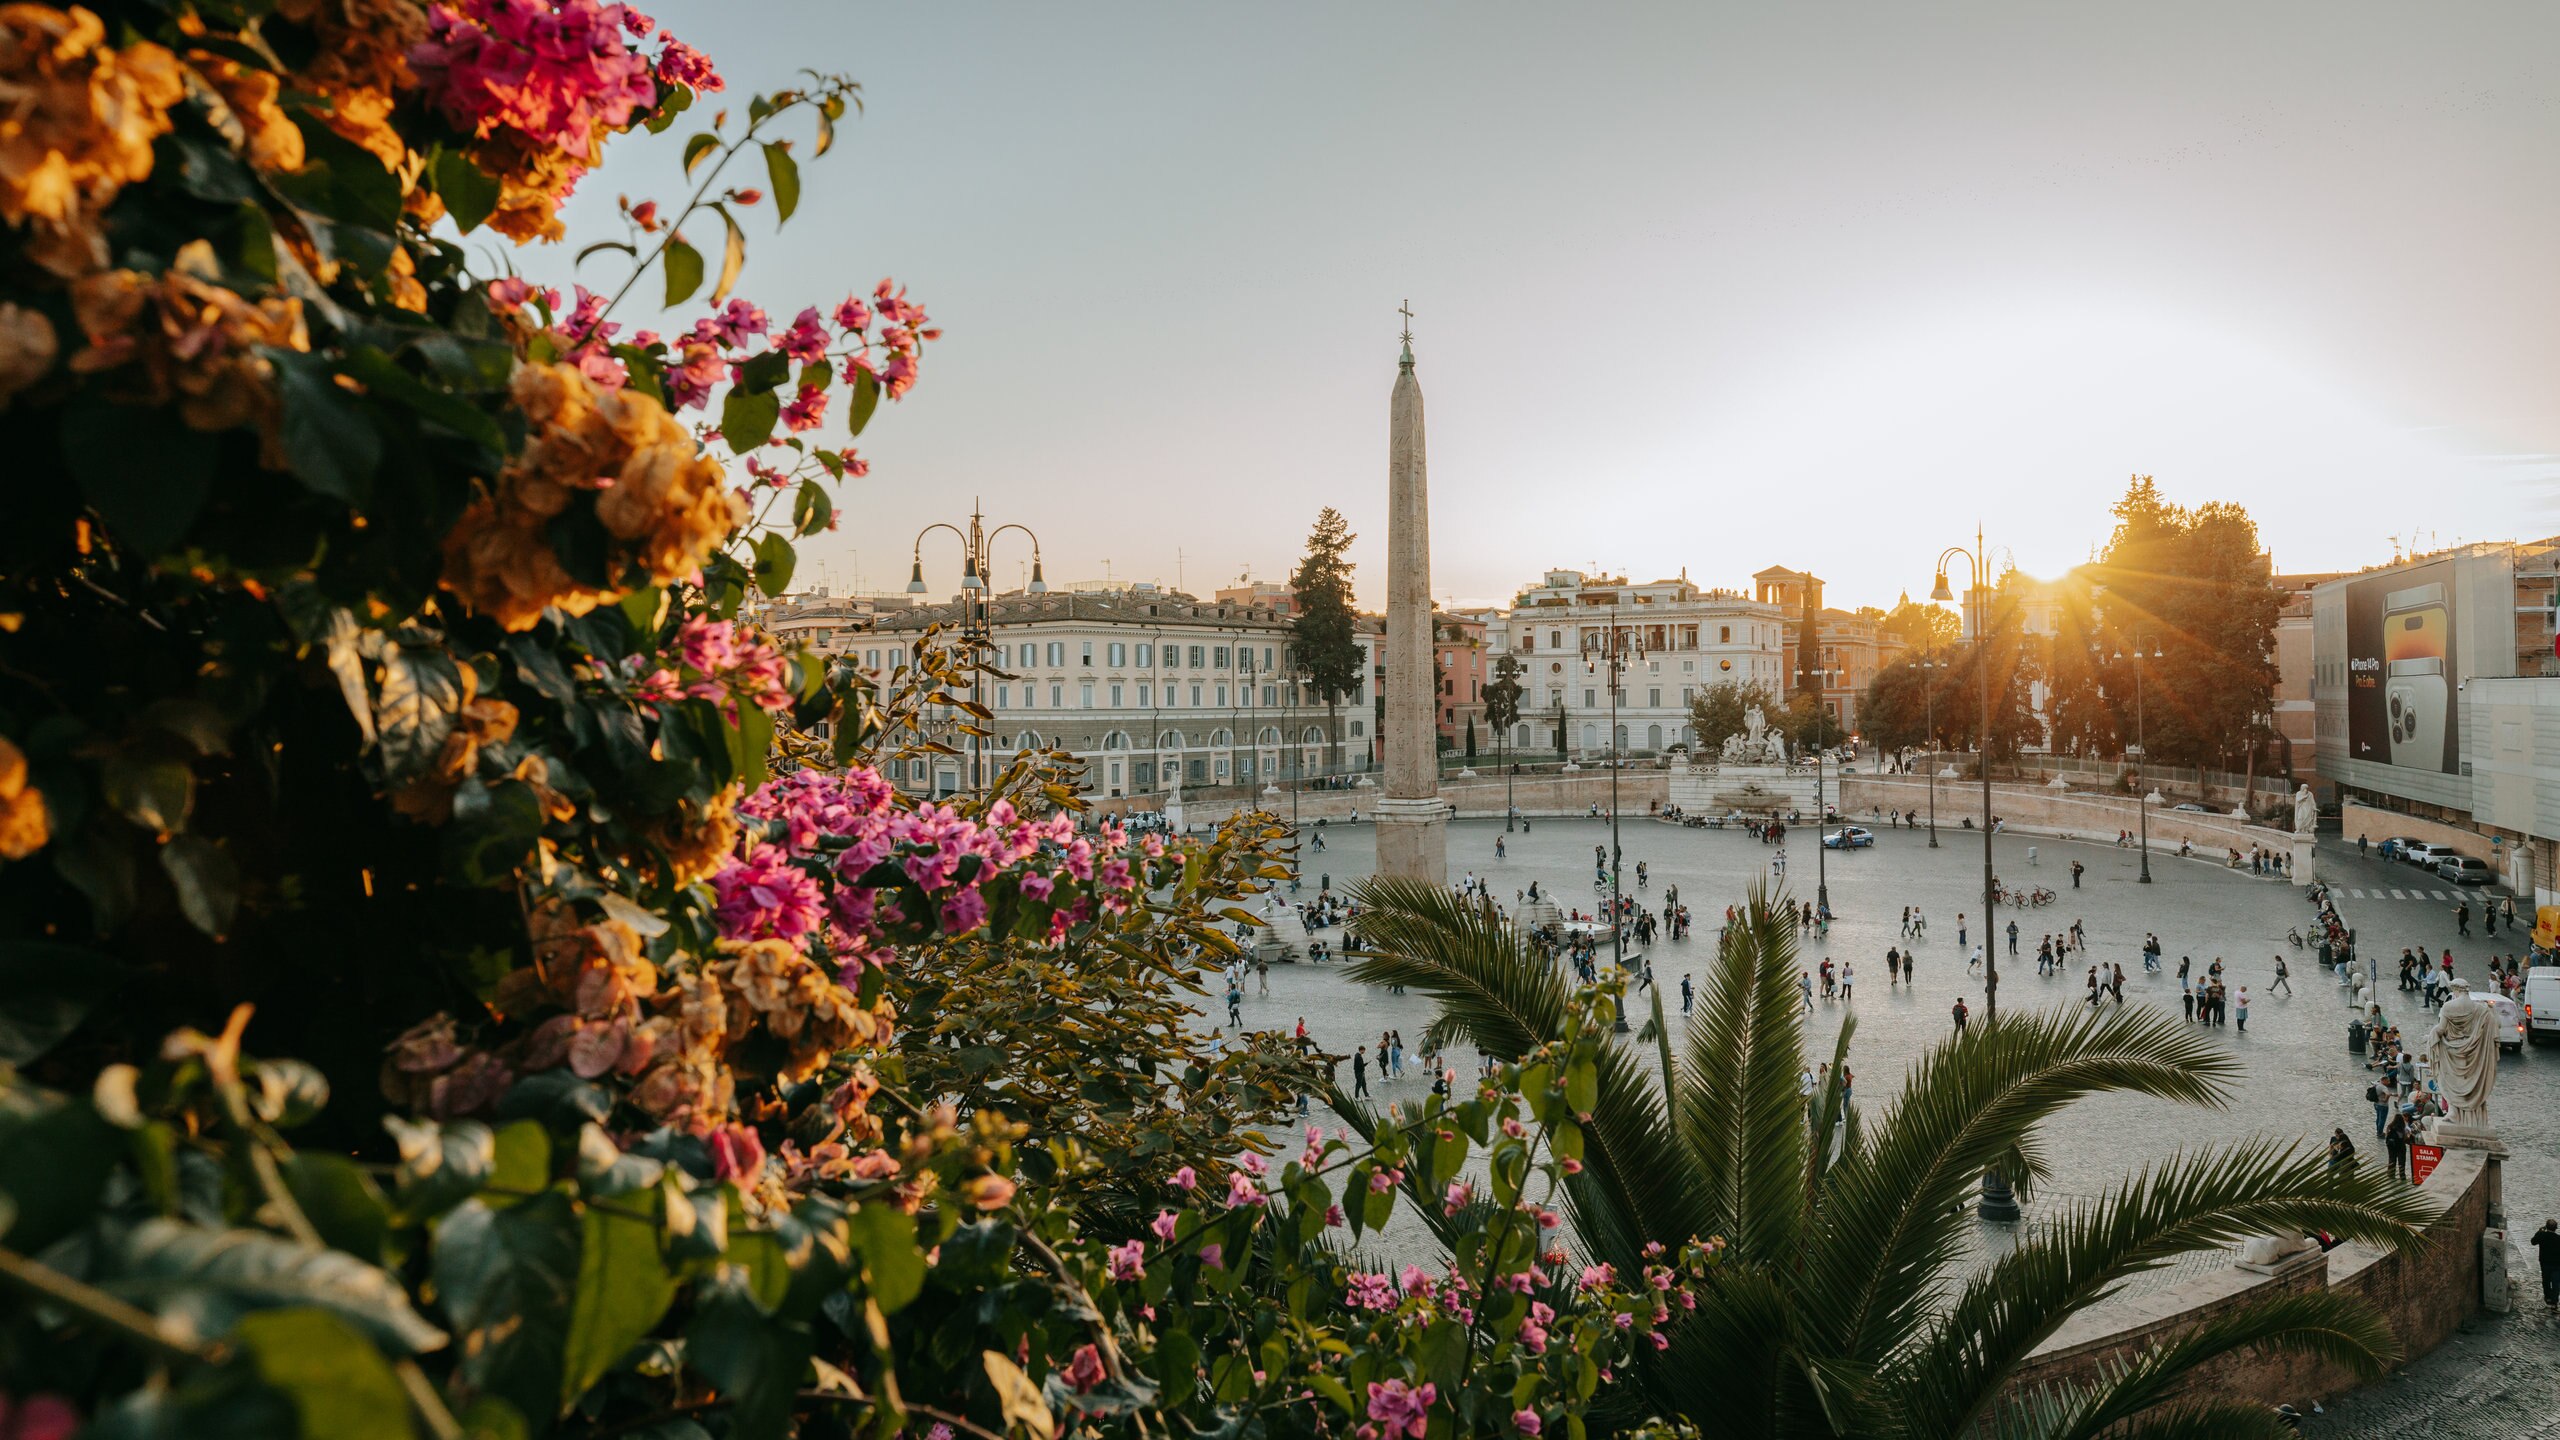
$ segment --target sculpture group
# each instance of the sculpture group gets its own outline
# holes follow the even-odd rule
[[[1769,727],[1763,709],[1756,704],[1747,708],[1744,715],[1745,733],[1728,736],[1721,747],[1720,762],[1727,765],[1751,765],[1784,766],[1788,761],[1784,737]]]

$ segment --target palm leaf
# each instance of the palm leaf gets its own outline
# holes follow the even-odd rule
[[[1378,877],[1355,886],[1364,944],[1345,970],[1350,979],[1372,985],[1400,985],[1432,996],[1477,1049],[1513,1062],[1543,1043],[1567,1038],[1573,1022],[1570,993],[1557,969],[1534,959],[1517,929],[1490,908],[1472,904],[1438,886]],[[1695,1171],[1662,1122],[1662,1107],[1633,1051],[1610,1045],[1597,1056],[1598,1099],[1586,1123],[1584,1168],[1567,1189],[1577,1235],[1590,1253],[1633,1274],[1648,1240],[1677,1244],[1709,1233]]]
[[[1736,923],[1727,929],[1690,1023],[1674,1119],[1682,1146],[1700,1172],[1705,1210],[1701,1233],[1723,1235],[1736,1256],[1774,1263],[1791,1260],[1804,1217],[1807,1146],[1806,1111],[1799,1082],[1804,1060],[1795,925],[1777,918],[1767,886],[1756,883]]]
[[[1989,1406],[2013,1369],[2073,1315],[2107,1297],[2127,1278],[2190,1252],[2254,1235],[2325,1232],[2386,1246],[2412,1244],[2433,1212],[2422,1195],[2377,1170],[2333,1169],[2320,1154],[2268,1140],[2180,1155],[2122,1183],[2111,1193],[2066,1212],[1965,1285],[1923,1343],[1896,1358],[1883,1381],[1897,1411],[1909,1417],[1916,1434],[1955,1434]]]
[[[1829,1171],[1817,1235],[1807,1246],[1806,1322],[1835,1352],[1880,1366],[1909,1342],[1941,1292],[1943,1273],[1960,1253],[1970,1221],[1959,1207],[1992,1163],[2037,1163],[2026,1141],[2033,1128],[2074,1100],[2105,1091],[2126,1091],[2194,1104],[2221,1104],[2237,1063],[2206,1038],[2156,1012],[2141,1009],[2075,1017],[2048,1013],[2013,1014],[1973,1028],[1915,1062],[1902,1096],[1869,1131],[1868,1143]]]

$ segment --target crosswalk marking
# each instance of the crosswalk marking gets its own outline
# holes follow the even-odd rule
[[[2409,898],[2402,891],[2395,888],[2390,891],[2390,897],[2396,900]]]

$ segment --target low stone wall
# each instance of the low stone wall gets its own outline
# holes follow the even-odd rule
[[[2047,787],[1995,784],[1992,810],[2007,830],[2113,843],[2120,830],[2139,832],[2142,823],[2134,798],[2055,791]],[[2253,847],[2287,854],[2292,842],[2291,834],[2230,816],[2176,811],[2153,806],[2148,830],[2154,850],[2175,850],[2183,840],[2215,858],[2234,848],[2244,855]],[[1929,786],[1925,777],[1849,775],[1841,779],[1838,809],[1852,822],[1876,809],[1927,814]],[[1979,825],[1980,782],[1940,780],[1936,786],[1939,830],[1961,826],[1968,815]]]
[[[1523,814],[1537,817],[1584,816],[1596,804],[1605,812],[1611,803],[1609,770],[1594,769],[1568,774],[1524,775],[1512,778],[1509,794]],[[1303,824],[1322,818],[1333,823],[1345,823],[1356,809],[1364,823],[1374,817],[1385,794],[1382,783],[1367,789],[1304,791],[1297,796],[1296,813]],[[1186,826],[1222,823],[1240,808],[1263,808],[1286,819],[1291,813],[1291,798],[1285,790],[1277,795],[1198,796],[1187,792],[1183,803]],[[1472,779],[1443,779],[1439,793],[1459,815],[1500,817],[1505,813],[1506,789],[1503,776],[1487,773]],[[1617,802],[1623,816],[1641,816],[1660,809],[1667,799],[1667,771],[1640,767],[1619,772]],[[1160,809],[1160,797],[1149,797],[1143,808]]]
[[[2393,837],[2407,837],[2438,845],[2450,846],[2459,852],[2495,864],[2498,860],[2488,837],[2468,829],[2365,804],[2351,799],[2342,804],[2342,836],[2351,844],[2362,834],[2376,846]]]
[[[2013,1398],[2052,1384],[2089,1384],[2143,1351],[2242,1305],[2276,1294],[2319,1289],[2355,1296],[2371,1304],[2390,1326],[2404,1360],[2430,1351],[2481,1307],[2481,1236],[2497,1204],[2498,1167],[2485,1150],[2449,1149],[2423,1190],[2444,1197],[2446,1207],[2413,1249],[2395,1254],[2346,1243],[2325,1255],[2313,1250],[2264,1274],[2234,1266],[2155,1293],[2116,1299],[2074,1318],[2029,1356],[2008,1392]],[[2216,1398],[2266,1405],[2284,1402],[2305,1409],[2365,1382],[2319,1358],[2250,1349],[2199,1367],[2171,1399]]]

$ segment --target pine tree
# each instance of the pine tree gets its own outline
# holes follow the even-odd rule
[[[1363,679],[1362,653],[1357,642],[1358,618],[1352,593],[1352,565],[1346,554],[1355,537],[1341,513],[1326,506],[1317,518],[1302,559],[1290,578],[1297,615],[1293,623],[1293,648],[1299,673],[1328,711],[1329,747],[1337,758],[1343,753],[1339,702],[1358,688]]]

